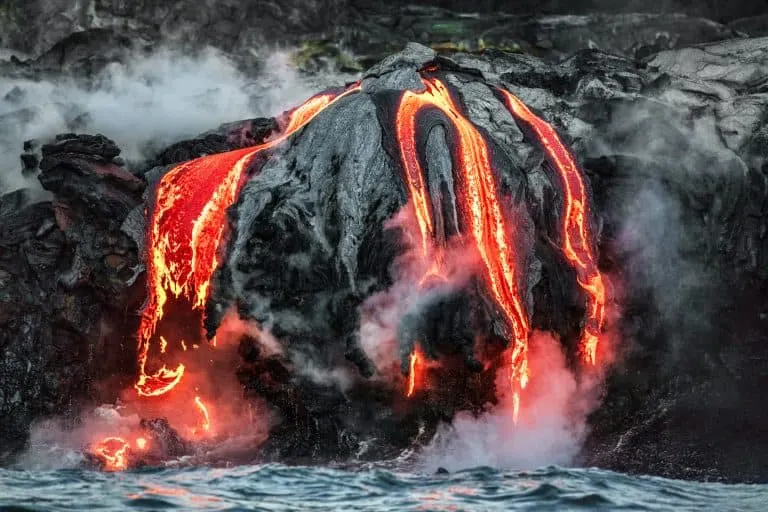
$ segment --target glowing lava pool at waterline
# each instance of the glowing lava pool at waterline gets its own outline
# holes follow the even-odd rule
[[[148,209],[146,261],[148,293],[138,332],[138,376],[132,393],[169,417],[170,423],[192,441],[212,440],[223,433],[217,427],[221,405],[190,375],[189,360],[203,373],[208,359],[212,362],[220,340],[219,332],[205,345],[203,320],[215,273],[221,264],[227,241],[227,210],[236,202],[242,187],[274,150],[328,109],[352,95],[366,93],[360,82],[344,89],[317,95],[279,119],[280,133],[261,144],[181,163],[164,174],[154,189],[153,204]],[[422,90],[407,90],[399,94],[394,123],[401,177],[409,198],[405,207],[415,221],[418,252],[427,269],[419,281],[425,289],[437,278],[446,279],[446,252],[457,246],[477,256],[479,281],[507,329],[503,360],[499,365],[512,397],[516,423],[528,381],[537,378],[529,366],[529,341],[533,331],[524,292],[525,270],[521,264],[525,257],[509,207],[509,198],[503,195],[485,134],[464,113],[462,103],[439,76],[437,67],[421,69]],[[585,297],[585,316],[579,346],[580,363],[586,368],[601,365],[599,341],[604,325],[606,294],[604,278],[597,266],[596,242],[587,183],[575,159],[553,128],[507,90],[494,91],[520,127],[541,150],[562,196],[559,250],[574,272]],[[438,235],[434,199],[425,180],[425,164],[417,143],[420,127],[418,119],[427,112],[442,116],[451,125],[457,206],[462,220],[461,231],[449,242]],[[153,439],[139,430],[123,436],[111,435],[94,442],[89,449],[107,471],[132,468],[131,458],[152,450]],[[404,377],[396,383],[407,400],[415,400],[427,377],[421,374],[431,361],[415,339]],[[179,314],[197,325],[183,329],[162,328],[163,322]],[[191,331],[193,339],[177,333]]]

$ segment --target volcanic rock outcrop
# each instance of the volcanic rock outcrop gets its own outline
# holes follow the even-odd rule
[[[145,183],[113,162],[121,150],[106,137],[68,134],[42,147],[40,181],[53,199],[38,190],[20,190],[4,195],[0,200],[0,327],[0,345],[3,355],[0,373],[0,437],[3,441],[0,456],[4,459],[24,445],[30,424],[34,419],[77,412],[77,401],[91,395],[97,400],[114,400],[100,392],[97,382],[119,384],[128,383],[132,372],[125,367],[135,358],[135,345],[131,332],[135,327],[135,316],[125,312],[140,307],[144,296],[143,264],[135,243],[119,229],[130,210],[141,204]]]
[[[765,481],[768,462],[751,448],[766,441],[762,430],[768,421],[757,397],[768,382],[765,344],[766,238],[765,120],[766,39],[742,39],[657,53],[641,61],[586,49],[555,65],[532,56],[495,51],[444,56],[414,44],[364,73],[360,82],[332,92],[309,117],[300,110],[276,120],[276,133],[292,134],[277,144],[254,123],[244,144],[232,136],[209,136],[164,152],[154,163],[166,165],[136,177],[113,163],[117,148],[101,138],[66,137],[43,149],[40,180],[55,198],[22,206],[23,192],[2,197],[2,271],[28,278],[1,280],[4,361],[1,371],[2,438],[21,440],[31,419],[57,412],[63,403],[85,403],[89,383],[112,372],[126,376],[125,367],[89,364],[82,357],[64,366],[51,349],[65,338],[67,353],[83,354],[96,347],[124,364],[136,346],[115,350],[116,337],[104,338],[104,320],[127,341],[140,327],[136,313],[146,297],[127,296],[145,287],[141,263],[148,263],[149,308],[153,308],[152,229],[165,177],[178,173],[177,185],[185,183],[177,161],[200,154],[242,148],[208,162],[228,162],[238,187],[231,208],[200,209],[201,214],[222,220],[221,248],[213,246],[210,284],[189,277],[179,295],[194,289],[204,294],[208,335],[212,337],[227,311],[256,322],[280,343],[283,353],[265,355],[263,340],[243,338],[238,375],[248,395],[266,401],[281,419],[263,448],[266,456],[282,459],[355,456],[366,449],[372,457],[389,455],[416,442],[460,410],[479,412],[496,397],[495,373],[512,367],[510,387],[519,392],[526,372],[516,342],[520,326],[556,332],[576,369],[585,363],[587,334],[600,327],[590,322],[596,269],[611,276],[617,308],[618,353],[582,455],[583,462],[612,468],[686,477]],[[586,273],[564,250],[567,193],[546,140],[504,91],[511,93],[557,129],[589,179],[581,207],[586,242],[594,243],[595,270]],[[374,298],[402,307],[394,290],[405,280],[405,289],[425,289],[397,315],[395,342],[398,387],[361,335]],[[483,141],[509,246],[493,235],[473,236],[473,229],[493,227],[493,204],[472,216],[473,190],[471,165],[461,164],[464,154],[483,155],[475,139]],[[503,274],[501,252],[520,273],[496,289],[492,281]],[[408,383],[418,364],[435,359],[441,367],[422,371],[421,382]],[[88,294],[86,310],[60,308],[75,294]],[[170,372],[153,381],[150,367],[148,392],[168,386]],[[492,243],[494,263],[476,255],[484,242]],[[198,179],[201,189],[179,191],[198,201],[209,185]],[[412,115],[402,117],[406,95],[413,103]],[[423,253],[437,268],[419,267]]]

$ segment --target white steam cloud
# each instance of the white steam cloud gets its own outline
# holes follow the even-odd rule
[[[477,417],[468,412],[459,413],[450,424],[441,424],[436,435],[426,447],[415,456],[416,468],[430,473],[441,467],[453,471],[481,466],[489,466],[507,469],[531,469],[546,465],[570,465],[578,454],[588,432],[586,418],[599,404],[599,396],[606,366],[584,371],[577,376],[567,362],[562,343],[551,334],[535,331],[529,342],[529,364],[531,379],[522,395],[518,423],[514,422],[514,407],[511,393],[504,395],[509,388],[508,373],[498,372],[496,386],[499,403],[486,413]],[[478,262],[469,249],[451,246],[443,255],[445,281],[440,287],[425,291],[419,284],[422,276],[429,272],[434,255],[423,256],[417,244],[415,221],[409,206],[402,209],[388,225],[401,227],[410,247],[395,264],[395,283],[388,289],[371,297],[363,304],[361,323],[361,345],[377,368],[377,378],[392,382],[398,382],[402,352],[398,337],[398,326],[410,308],[418,309],[435,294],[446,293],[465,284],[469,276],[478,270]],[[612,330],[600,337],[607,355],[613,350]],[[608,328],[613,327],[613,306],[608,309]]]
[[[232,61],[216,49],[208,49],[191,56],[163,48],[149,55],[137,55],[124,63],[112,63],[88,83],[69,77],[39,80],[0,78],[0,192],[35,184],[36,180],[23,179],[19,158],[24,140],[35,139],[44,140],[62,132],[100,133],[114,140],[123,151],[121,156],[128,161],[142,160],[170,143],[205,132],[224,123],[253,117],[274,115],[300,103],[323,88],[343,83],[348,78],[325,73],[306,80],[290,64],[290,52],[273,52],[266,60],[263,73],[255,77],[249,77],[240,72]]]
[[[482,466],[510,469],[533,469],[546,465],[570,465],[577,454],[587,433],[586,415],[597,406],[600,379],[597,375],[578,380],[567,364],[560,342],[548,333],[535,332],[530,341],[529,363],[533,378],[523,394],[518,424],[514,423],[511,396],[502,396],[498,405],[479,418],[467,413],[458,414],[451,425],[442,425],[436,436],[420,455],[418,466],[425,471],[433,472],[440,467],[453,471]],[[507,388],[504,382],[497,382],[497,389]],[[506,378],[501,374],[496,380]]]

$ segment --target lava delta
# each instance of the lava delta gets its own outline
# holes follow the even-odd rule
[[[119,470],[200,453],[200,445],[214,451],[255,416],[270,417],[265,435],[249,447],[264,459],[306,460],[319,456],[345,459],[354,456],[383,457],[428,439],[440,423],[463,411],[478,414],[504,399],[512,409],[511,422],[525,421],[527,385],[548,380],[546,368],[533,371],[528,358],[534,332],[548,331],[559,340],[576,375],[600,374],[611,349],[600,342],[605,328],[607,280],[598,267],[596,220],[587,178],[563,138],[512,91],[484,80],[438,58],[410,66],[385,62],[359,82],[316,95],[276,120],[275,129],[247,146],[160,168],[145,205],[144,259],[147,295],[137,331],[136,385],[122,393],[142,419],[137,428],[94,439],[88,449],[92,459],[104,469]],[[520,166],[520,149],[542,158],[534,187]],[[482,102],[502,104],[505,119],[490,119],[482,110]],[[243,400],[250,420],[234,420],[231,401]],[[221,372],[237,377],[229,397],[222,395]],[[537,320],[554,312],[568,311],[557,323]]]

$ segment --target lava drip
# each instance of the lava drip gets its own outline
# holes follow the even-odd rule
[[[201,414],[202,418],[201,420],[200,429],[204,432],[210,431],[211,427],[210,417],[209,413],[208,408],[203,402],[199,396],[195,396],[194,401]]]
[[[422,358],[423,357],[418,349],[416,347],[409,357],[409,376],[408,387],[406,395],[409,398],[413,396],[416,389],[416,383],[418,376],[418,370],[420,369]]]
[[[597,352],[599,336],[603,328],[605,303],[605,287],[603,278],[598,268],[594,238],[590,224],[591,211],[584,177],[572,154],[563,143],[554,128],[535,114],[518,98],[506,90],[500,90],[503,95],[506,106],[517,122],[529,128],[534,135],[553,169],[558,173],[563,186],[564,216],[563,214],[562,250],[569,263],[575,268],[579,285],[587,294],[587,316],[580,342],[580,348],[584,361],[595,366],[597,362]]]
[[[163,176],[155,191],[155,203],[151,218],[148,245],[148,266],[149,298],[141,319],[138,336],[139,340],[138,353],[139,377],[135,386],[140,396],[158,396],[167,393],[181,381],[185,368],[181,362],[174,370],[163,365],[152,374],[147,372],[147,363],[152,339],[159,321],[163,318],[165,306],[171,293],[175,298],[185,297],[191,304],[193,309],[203,310],[208,297],[212,275],[219,265],[218,256],[226,224],[226,211],[235,201],[247,176],[246,170],[257,154],[275,147],[309,122],[325,108],[342,97],[359,90],[359,84],[355,84],[341,94],[320,94],[288,114],[286,128],[280,136],[263,144],[229,152],[202,157],[176,166]]]
[[[482,261],[485,281],[494,301],[513,330],[513,340],[510,355],[510,382],[515,403],[519,408],[519,395],[528,382],[527,348],[530,328],[518,284],[518,276],[514,260],[515,244],[509,240],[510,230],[502,208],[486,142],[480,132],[461,112],[444,84],[437,78],[421,78],[425,88],[422,92],[405,91],[401,98],[396,120],[396,129],[406,181],[422,237],[422,251],[426,256],[432,236],[432,212],[416,148],[416,115],[424,108],[435,108],[442,112],[452,124],[456,132],[458,174],[464,188],[458,196],[469,225],[472,241]],[[411,375],[408,395],[412,394],[415,377]],[[415,352],[411,356],[411,368],[419,357]],[[439,266],[439,259],[434,264]]]

